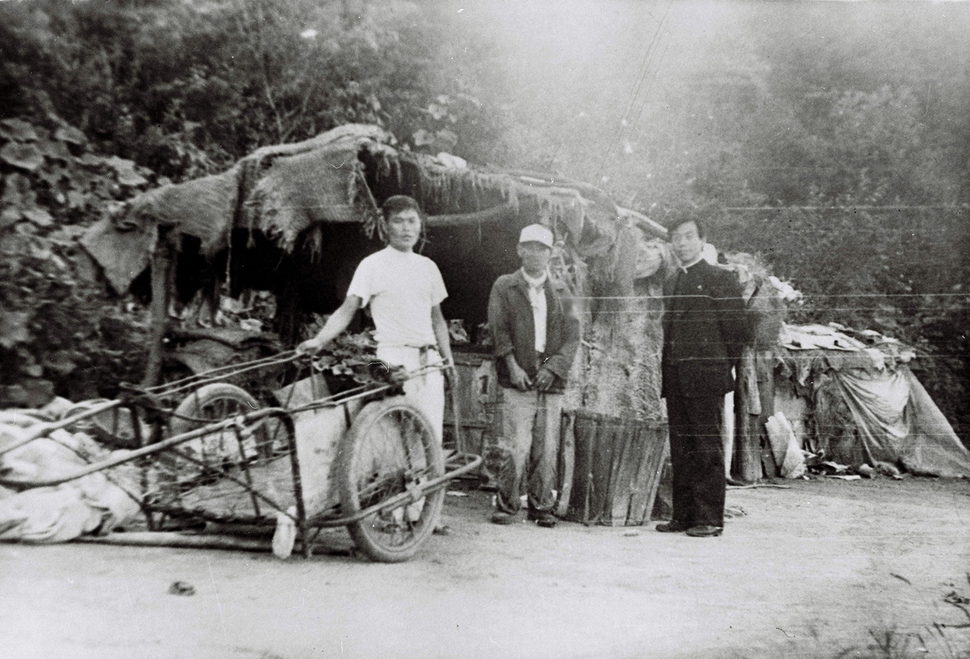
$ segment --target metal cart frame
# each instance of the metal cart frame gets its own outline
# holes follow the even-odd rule
[[[480,456],[452,452],[445,461],[431,425],[419,410],[402,399],[400,381],[364,385],[297,405],[284,404],[235,413],[216,420],[186,416],[165,403],[182,394],[185,401],[205,386],[229,380],[243,373],[309,360],[295,353],[284,353],[278,356],[222,368],[150,389],[125,386],[118,399],[95,404],[58,421],[29,426],[20,437],[0,449],[0,457],[54,431],[78,426],[79,422],[123,408],[131,412],[135,448],[63,476],[36,480],[0,479],[0,485],[20,489],[55,486],[132,462],[140,467],[143,485],[159,474],[160,465],[194,475],[187,482],[171,480],[167,499],[144,495],[137,498],[150,531],[158,531],[165,516],[195,517],[229,526],[268,527],[290,519],[302,543],[302,556],[310,558],[315,540],[324,528],[347,526],[357,545],[373,560],[393,562],[409,559],[434,529],[448,482],[479,467]],[[180,509],[179,503],[208,487],[233,487],[236,498],[247,499],[253,513],[197,509]],[[300,416],[326,411],[330,420],[341,417],[347,429],[336,437],[332,423],[319,428],[325,436],[311,452],[299,445],[297,433]],[[332,459],[329,482],[315,484],[327,505],[308,500],[305,460],[327,453]],[[285,436],[285,445],[277,441],[273,456],[252,456],[253,437],[271,425]],[[261,466],[274,465],[278,474],[287,455],[291,491],[282,493],[266,480]],[[234,436],[234,456],[230,456],[225,447],[214,457],[205,455],[204,442]],[[166,431],[177,420],[194,423],[196,428],[166,437]],[[383,541],[384,533],[408,536],[401,549]],[[430,367],[405,375],[414,378],[438,367]],[[313,445],[314,437],[300,437],[301,442]],[[201,453],[188,447],[203,447]]]

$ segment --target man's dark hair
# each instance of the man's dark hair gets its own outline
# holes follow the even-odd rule
[[[698,234],[700,238],[706,238],[706,227],[704,222],[699,219],[691,217],[683,217],[673,221],[668,227],[668,233],[671,234],[678,228],[683,225],[689,223],[694,223],[697,228]]]
[[[396,195],[388,198],[384,203],[382,207],[383,216],[385,220],[389,220],[395,214],[409,210],[413,210],[417,212],[419,216],[423,218],[420,207],[415,199],[409,196],[403,195]]]

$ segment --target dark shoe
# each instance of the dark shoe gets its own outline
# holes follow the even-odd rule
[[[500,525],[511,525],[517,523],[517,517],[516,515],[498,511],[492,514],[491,521],[492,523]]]
[[[531,521],[536,521],[537,526],[545,528],[554,528],[556,525],[558,520],[553,514],[546,512],[539,512],[535,513],[529,513],[528,518]]]
[[[692,527],[686,530],[686,535],[693,537],[713,537],[720,536],[723,531],[723,527],[710,525],[701,525]]]
[[[687,531],[690,527],[690,525],[685,523],[674,520],[669,522],[657,524],[655,528],[656,531],[664,533],[675,533]]]

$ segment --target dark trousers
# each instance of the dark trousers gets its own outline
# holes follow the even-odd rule
[[[723,397],[688,398],[684,397],[667,397],[667,402],[672,470],[673,520],[693,526],[700,525],[723,526],[723,515],[726,487],[724,450],[720,432]]]

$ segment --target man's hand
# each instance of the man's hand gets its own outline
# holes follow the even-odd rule
[[[515,388],[521,391],[528,391],[532,386],[532,382],[525,371],[513,360],[511,364],[509,364],[509,373],[511,382]]]
[[[540,368],[537,374],[535,383],[537,388],[541,392],[548,391],[554,384],[556,377],[549,369],[544,368]]]
[[[451,359],[446,359],[442,365],[442,373],[449,388],[454,388],[457,384],[457,372],[454,363]]]
[[[320,342],[315,338],[300,343],[296,348],[296,352],[299,354],[314,354],[322,348],[324,344]]]

